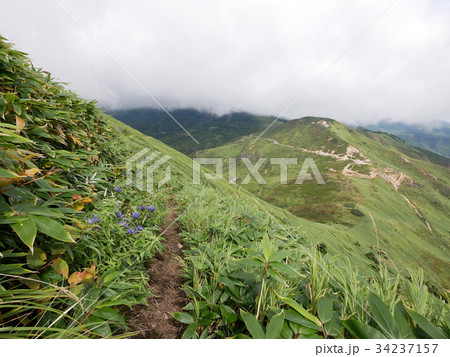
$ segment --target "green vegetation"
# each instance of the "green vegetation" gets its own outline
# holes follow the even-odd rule
[[[56,83],[45,73],[34,68],[24,54],[14,50],[4,39],[0,39],[0,228],[0,338],[95,338],[128,336],[130,332],[125,316],[129,307],[145,303],[151,292],[144,266],[165,246],[160,234],[163,220],[168,214],[167,203],[172,198],[178,205],[180,234],[186,246],[182,259],[186,291],[189,301],[183,312],[174,312],[174,317],[186,324],[184,338],[267,338],[414,337],[449,338],[448,297],[443,289],[429,290],[420,268],[400,274],[392,260],[371,260],[347,247],[358,248],[339,234],[339,228],[310,222],[261,200],[244,190],[222,181],[191,185],[192,161],[188,157],[104,114],[91,102],[86,102]],[[171,156],[172,180],[154,194],[145,193],[125,184],[124,159],[145,147]],[[360,205],[345,201],[347,212],[356,207],[366,216],[353,218],[364,220],[361,225],[366,227],[368,211]],[[322,237],[320,242],[305,235],[305,227],[316,237]],[[376,189],[389,191],[390,187],[381,185]],[[433,191],[429,196],[436,198],[440,194]],[[439,175],[438,167],[433,167],[433,174]],[[367,253],[367,246],[361,245],[362,252]],[[389,209],[383,214],[392,215]]]
[[[366,264],[360,257],[374,254],[377,260],[392,259],[401,271],[411,264],[425,268],[427,284],[448,286],[450,281],[447,272],[450,267],[450,257],[448,251],[448,220],[447,213],[450,209],[448,190],[450,183],[449,168],[450,162],[447,158],[412,147],[393,135],[351,129],[331,119],[308,117],[284,123],[268,132],[254,144],[255,136],[248,136],[223,146],[199,152],[198,157],[225,157],[224,178],[229,179],[228,158],[237,158],[237,170],[233,181],[239,185],[250,172],[241,159],[248,158],[253,165],[261,158],[267,158],[258,171],[268,184],[260,185],[253,179],[242,187],[266,201],[303,218],[298,224],[307,236],[316,243],[325,242],[331,253],[338,254],[344,252],[360,264]],[[318,184],[314,176],[300,184],[294,184],[301,168],[307,158],[313,159],[327,184]],[[288,165],[286,184],[280,184],[280,166],[270,164],[270,158],[288,158],[297,159],[297,165]]]
[[[375,125],[367,125],[366,128],[375,131],[381,131],[396,135],[410,145],[436,153],[450,158],[450,123],[446,122],[441,122],[434,125],[436,126],[429,128],[419,125],[411,125],[400,123],[383,121]]]
[[[185,252],[185,289],[191,301],[185,308],[186,312],[175,313],[174,317],[187,325],[183,338],[209,338],[213,337],[254,338],[399,338],[425,337],[445,338],[447,332],[435,327],[416,315],[418,310],[431,321],[438,321],[448,313],[445,303],[431,295],[424,284],[422,272],[416,273],[410,269],[410,278],[405,278],[397,273],[390,273],[388,267],[383,264],[359,270],[346,258],[335,257],[321,253],[291,225],[281,225],[279,220],[254,206],[254,198],[219,197],[214,189],[203,189],[199,192],[190,187],[185,187],[178,196],[179,207],[189,207],[193,195],[199,197],[193,209],[186,208],[180,222],[188,248]]]
[[[163,142],[177,150],[187,155],[191,155],[200,150],[219,146],[232,141],[246,135],[264,130],[276,118],[267,116],[258,116],[242,112],[234,112],[221,116],[205,111],[199,111],[195,109],[174,109],[169,111],[172,116],[199,142],[197,143],[172,119],[163,110],[148,108],[142,108],[138,109],[132,109],[112,110],[107,112],[117,119],[147,135],[151,136]],[[278,126],[281,120],[274,125]]]

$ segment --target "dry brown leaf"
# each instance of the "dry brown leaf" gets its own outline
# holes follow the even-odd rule
[[[72,140],[73,141],[79,146],[82,147],[83,145],[83,144],[76,136],[71,134],[70,137]]]
[[[75,202],[73,205],[73,206],[76,211],[80,211],[83,210],[84,206],[84,204],[83,203],[78,201],[79,202]]]
[[[17,125],[18,129],[16,129],[16,133],[19,133],[25,126],[25,121],[21,118],[17,116],[15,117],[16,123],[16,127]]]
[[[29,177],[34,177],[36,174],[40,172],[40,169],[36,168],[30,168],[32,169],[28,169],[24,171],[25,175]]]

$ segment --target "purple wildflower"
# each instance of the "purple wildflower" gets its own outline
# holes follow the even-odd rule
[[[119,192],[118,193],[122,192],[120,187],[115,187],[115,192]]]
[[[137,231],[142,231],[145,229],[140,225],[137,226]]]
[[[145,205],[140,205],[140,210],[146,210],[147,208],[147,206]]]
[[[98,215],[99,214],[96,214],[93,216],[93,220],[95,223],[99,223],[100,221]]]
[[[94,223],[92,219],[90,218],[88,218],[87,221],[89,224],[93,224]]]
[[[119,211],[115,211],[116,217],[119,218],[123,218],[124,215],[120,212]]]
[[[152,212],[155,210],[155,206],[154,205],[150,205],[148,208],[149,211]]]
[[[125,222],[119,222],[119,224],[126,228],[127,226],[128,228],[128,224]]]
[[[140,215],[140,213],[138,212],[133,212],[132,215],[133,218],[138,218]]]
[[[130,228],[126,231],[131,234],[136,234],[136,230],[134,228]]]

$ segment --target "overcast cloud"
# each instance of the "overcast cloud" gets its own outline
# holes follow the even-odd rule
[[[163,105],[169,107],[193,107],[224,113],[233,110],[242,110],[260,114],[278,115],[301,93],[388,7],[392,0],[252,1],[148,1],[141,0],[117,1],[59,0],[75,19]],[[398,0],[390,10],[314,85],[283,115],[289,119],[307,115],[324,116],[351,123],[366,123],[389,118],[398,121],[429,123],[438,120],[450,120],[450,0]],[[155,106],[154,102],[56,2],[52,0],[0,0],[1,11],[0,34],[16,44],[17,48],[29,54],[36,66],[44,68],[86,98],[98,100],[102,106],[112,108]]]

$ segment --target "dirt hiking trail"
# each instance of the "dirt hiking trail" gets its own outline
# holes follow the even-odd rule
[[[177,257],[183,257],[183,246],[178,235],[178,224],[175,222],[178,216],[177,208],[173,201],[170,201],[168,207],[171,213],[166,219],[163,229],[163,235],[165,248],[163,252],[156,255],[151,262],[148,269],[150,291],[154,296],[148,299],[148,306],[138,305],[132,308],[127,317],[128,324],[134,332],[139,332],[132,338],[139,338],[170,339],[181,338],[185,327],[171,316],[171,312],[181,312],[183,307],[187,304],[187,299],[185,294],[181,289],[183,282],[181,277],[182,269]]]

